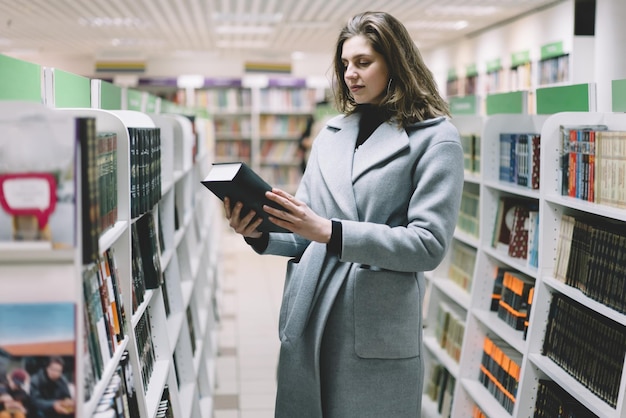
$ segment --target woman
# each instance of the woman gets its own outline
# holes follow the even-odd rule
[[[316,418],[419,417],[423,382],[422,329],[423,272],[436,268],[449,247],[457,219],[463,182],[463,154],[458,132],[447,119],[447,106],[438,93],[435,82],[403,24],[387,13],[368,12],[354,16],[340,32],[334,59],[334,72],[337,79],[336,105],[343,114],[330,120],[315,140],[308,164],[295,197],[276,188],[266,196],[284,207],[284,211],[264,207],[272,222],[294,233],[260,233],[256,229],[260,222],[252,212],[240,219],[241,205],[225,201],[225,211],[231,227],[259,253],[290,256],[279,322],[280,349],[276,418]]]

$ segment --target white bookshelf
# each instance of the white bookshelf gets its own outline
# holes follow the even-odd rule
[[[551,115],[494,115],[485,120],[482,136],[480,176],[466,178],[466,182],[477,183],[480,188],[480,230],[478,240],[456,231],[455,239],[475,247],[477,252],[471,292],[465,293],[446,277],[449,258],[428,275],[430,283],[429,294],[426,306],[425,339],[427,370],[432,362],[444,365],[456,378],[451,418],[469,417],[475,404],[489,417],[533,418],[539,379],[552,380],[597,416],[611,418],[626,417],[626,367],[622,367],[619,397],[614,409],[541,352],[542,350],[552,295],[561,294],[581,303],[607,320],[626,327],[626,316],[584,295],[581,291],[554,279],[554,269],[562,214],[591,216],[626,223],[626,210],[562,196],[559,172],[560,135],[559,130],[560,125],[604,124],[613,130],[626,130],[626,115],[613,113],[564,112]],[[492,233],[498,200],[502,195],[519,197],[537,201],[539,208],[539,255],[538,268],[528,267],[524,260],[512,258],[491,246]],[[494,270],[496,266],[510,267],[534,279],[535,287],[527,337],[507,325],[489,308],[493,286]],[[510,414],[478,380],[485,335],[497,337],[522,357],[520,377],[514,409]],[[541,132],[540,190],[534,190],[499,180],[499,133]],[[460,363],[451,363],[431,336],[436,306],[442,300],[449,304],[455,304],[459,313],[467,312]],[[433,417],[433,407],[424,397],[426,414]],[[465,121],[457,120],[457,127],[462,133]]]
[[[71,220],[77,239],[73,248],[58,250],[26,247],[20,243],[3,242],[0,252],[1,303],[27,302],[32,303],[58,301],[73,303],[76,307],[75,397],[77,401],[76,417],[91,417],[119,363],[123,351],[128,350],[141,418],[154,418],[165,387],[169,389],[172,413],[178,418],[197,418],[209,416],[204,408],[213,403],[217,349],[215,306],[218,302],[216,292],[219,287],[219,273],[217,252],[220,228],[216,200],[199,185],[213,160],[212,139],[203,132],[200,146],[195,157],[192,150],[196,144],[190,119],[180,115],[150,114],[134,111],[111,111],[92,108],[56,109],[33,103],[0,102],[0,113],[4,119],[13,116],[16,121],[24,114],[49,115],[70,121],[71,127],[75,117],[94,117],[97,131],[113,131],[117,137],[117,169],[118,213],[114,226],[104,231],[99,239],[99,254],[113,248],[121,282],[121,294],[126,313],[126,334],[124,340],[118,344],[112,358],[106,362],[102,376],[96,383],[87,402],[82,402],[85,396],[83,361],[85,349],[82,336],[85,331],[83,322],[82,257],[80,238],[81,205],[76,203],[76,216]],[[130,216],[130,182],[129,127],[159,127],[161,131],[161,199],[150,209],[163,233],[165,250],[158,255],[164,272],[171,309],[170,315],[166,316],[163,297],[164,287],[146,291],[143,302],[132,315],[131,227],[137,221]],[[141,380],[141,365],[137,351],[138,343],[134,331],[142,314],[150,316],[152,340],[156,356],[152,373],[145,392]],[[193,318],[195,351],[191,349],[190,330],[185,316],[188,307]],[[178,230],[174,225],[175,205],[180,214]],[[200,121],[200,130],[204,130],[208,121]],[[80,202],[81,195],[77,192],[76,202]],[[73,136],[73,130],[67,130],[67,134]],[[178,372],[180,385],[175,381]],[[83,178],[78,171],[75,178]]]

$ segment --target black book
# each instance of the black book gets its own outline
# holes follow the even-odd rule
[[[291,232],[274,224],[268,219],[268,215],[263,209],[263,205],[271,206],[279,209],[283,209],[281,206],[271,201],[264,196],[267,191],[271,191],[272,187],[248,166],[242,162],[235,162],[231,163],[213,163],[211,170],[206,177],[201,183],[222,200],[228,196],[233,206],[237,202],[243,203],[242,217],[251,210],[255,211],[256,215],[263,218],[263,222],[257,229],[261,232]]]

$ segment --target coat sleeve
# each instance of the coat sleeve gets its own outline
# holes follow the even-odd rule
[[[411,272],[429,271],[437,267],[443,259],[452,239],[458,216],[463,184],[463,151],[459,141],[450,140],[437,143],[430,147],[421,157],[412,175],[415,187],[410,198],[407,210],[407,225],[394,227],[382,224],[342,220],[343,235],[341,261],[365,264],[389,270]]]

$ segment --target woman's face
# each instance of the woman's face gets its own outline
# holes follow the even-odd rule
[[[357,104],[379,104],[386,93],[389,79],[389,73],[386,61],[383,56],[374,50],[367,38],[361,35],[357,35],[344,41],[342,51],[341,58],[345,69],[344,76],[344,80],[353,98]]]

